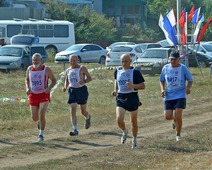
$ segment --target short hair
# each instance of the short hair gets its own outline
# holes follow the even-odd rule
[[[122,60],[124,58],[129,58],[130,60],[131,61],[132,61],[131,56],[128,54],[122,54],[120,58]]]
[[[72,57],[73,57],[77,60],[78,60],[78,56],[75,54],[71,54],[69,57],[69,62]]]
[[[42,57],[40,53],[34,53],[32,57],[32,58],[35,57],[35,56],[40,58],[41,60],[42,58]]]

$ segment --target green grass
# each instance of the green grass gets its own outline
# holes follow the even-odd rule
[[[125,148],[119,144],[104,148],[97,148],[94,150],[84,149],[76,150],[75,144],[94,143],[100,139],[106,140],[110,137],[112,142],[119,140],[119,130],[115,121],[115,99],[110,95],[113,90],[113,70],[93,70],[101,65],[95,64],[84,64],[91,71],[92,81],[87,84],[89,91],[88,111],[92,114],[92,131],[83,135],[79,135],[76,139],[71,139],[66,136],[56,137],[46,141],[43,145],[38,145],[34,142],[25,142],[14,144],[10,147],[0,147],[0,162],[6,159],[13,158],[23,159],[38,155],[52,154],[56,154],[63,149],[74,153],[73,155],[66,158],[51,159],[38,163],[11,168],[8,167],[4,169],[30,169],[34,170],[39,169],[68,169],[151,169],[212,169],[211,159],[212,143],[211,135],[212,128],[211,123],[211,119],[204,121],[197,120],[203,114],[206,116],[211,113],[212,85],[212,79],[209,75],[209,68],[202,68],[204,76],[203,78],[198,68],[190,68],[194,78],[194,83],[192,89],[192,94],[189,95],[187,101],[187,108],[184,113],[184,117],[187,121],[183,127],[183,133],[187,139],[178,144],[174,140],[174,130],[164,128],[166,124],[163,115],[163,101],[160,96],[159,75],[152,76],[144,75],[146,87],[145,90],[139,91],[139,95],[142,102],[142,106],[139,110],[139,139],[143,145],[138,151],[132,151],[128,143]],[[37,132],[34,121],[32,121],[25,91],[25,71],[16,71],[8,73],[0,73],[1,78],[0,83],[1,89],[0,94],[0,98],[19,99],[18,102],[8,101],[6,102],[0,101],[0,144],[9,143],[17,138],[24,137],[36,136]],[[47,121],[46,134],[47,136],[55,132],[59,132],[63,133],[70,130],[69,109],[67,102],[67,93],[62,92],[62,84],[59,85],[54,92],[46,114]],[[58,80],[61,79],[59,75],[63,70],[63,65],[50,62],[46,64],[51,67]],[[78,114],[78,120],[79,130],[83,129],[84,118]],[[129,126],[129,116],[126,114],[126,125]],[[188,125],[191,118],[193,123]],[[21,102],[20,99],[26,99],[26,101]],[[161,128],[161,132],[155,132]]]

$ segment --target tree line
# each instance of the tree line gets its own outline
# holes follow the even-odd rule
[[[46,12],[51,15],[51,19],[58,20],[67,20],[74,23],[75,27],[75,32],[76,42],[90,42],[97,43],[103,46],[105,46],[112,42],[117,41],[132,41],[136,42],[141,41],[155,41],[159,40],[164,39],[163,33],[145,26],[141,25],[140,23],[132,25],[130,24],[124,24],[117,28],[114,18],[109,18],[102,14],[100,14],[91,9],[87,6],[80,5],[76,6],[68,5],[67,3],[56,0],[40,0],[40,2],[44,3],[46,7]],[[164,16],[168,8],[169,9],[172,8],[176,9],[176,1],[170,0],[147,0],[147,8],[148,14],[153,14],[159,17],[161,12]],[[212,0],[201,0],[203,1],[195,0],[185,0],[181,4],[182,8],[187,7],[188,12],[194,4],[196,8],[197,7],[201,7],[201,12],[203,12],[205,16],[205,22],[211,15]],[[207,31],[204,37],[204,40],[212,40],[212,32]],[[187,29],[191,29],[190,27]]]

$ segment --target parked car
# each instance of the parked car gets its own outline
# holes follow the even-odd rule
[[[37,46],[19,45],[5,45],[0,48],[0,70],[3,70],[7,72],[11,70],[25,69],[30,65],[32,64],[32,55],[35,53],[40,53],[42,57],[42,61],[43,63],[47,61],[48,57],[48,56],[43,46]]]
[[[107,53],[106,60],[106,66],[121,66],[121,63],[120,58],[122,54],[130,54],[132,61],[133,62],[142,54],[142,50],[136,45],[118,45],[114,47]]]
[[[195,46],[191,45],[189,47],[193,49],[199,53],[204,54],[205,54],[212,57],[212,44],[204,42],[203,42],[198,45],[197,43]]]
[[[199,67],[197,66],[204,67],[209,67],[211,62],[212,62],[212,57],[211,57],[206,54],[198,53],[200,52],[194,53],[196,52],[195,50],[193,51],[192,49],[188,49],[187,55],[189,67]],[[181,59],[181,63],[185,64],[186,60],[185,62],[185,57],[182,57]],[[198,60],[198,64],[197,62]]]
[[[11,39],[10,44],[17,45],[17,44],[22,45],[20,44],[27,45],[32,46],[32,45],[40,43],[39,42],[39,38],[33,35],[29,35],[25,34],[24,35],[20,34],[21,35],[17,34],[19,35],[15,35],[11,37]]]
[[[158,43],[140,43],[138,44],[137,44],[141,49],[143,52],[147,49],[152,48],[158,48],[163,47]]]
[[[149,48],[151,49],[146,49],[142,54],[137,60],[135,60],[133,64],[140,70],[142,74],[160,74],[163,66],[168,63],[168,61],[170,54],[173,50],[172,48]]]
[[[163,40],[161,40],[157,42],[159,44],[163,47],[167,46],[171,46],[173,44],[169,44],[169,42],[165,39]]]
[[[102,47],[96,44],[75,44],[71,46],[64,51],[62,51],[56,54],[55,58],[55,62],[58,63],[65,63],[69,62],[69,56],[73,54],[77,55],[78,57],[78,62],[87,63],[98,63],[105,64],[106,55],[108,51],[106,50]]]
[[[115,42],[113,43],[108,47],[105,48],[109,51],[114,47],[118,45],[134,45],[137,43],[131,42]]]

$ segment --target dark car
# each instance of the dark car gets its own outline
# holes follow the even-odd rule
[[[197,66],[204,67],[209,67],[211,62],[212,62],[212,57],[209,56],[205,54],[201,54],[197,52],[198,53],[193,52],[190,50],[188,50],[188,52],[186,56],[187,56],[188,60],[189,67],[199,67]],[[185,59],[183,56],[181,59],[181,63],[185,64]]]
[[[40,53],[42,57],[42,61],[43,63],[47,61],[48,57],[48,56],[43,46],[37,46],[19,45],[5,45],[0,48],[0,70],[3,70],[7,72],[11,70],[25,69],[30,65],[32,64],[32,55],[35,53]]]

